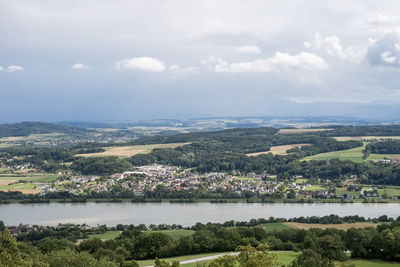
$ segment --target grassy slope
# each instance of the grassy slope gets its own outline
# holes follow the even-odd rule
[[[193,230],[179,229],[181,230],[166,230],[156,231],[159,232],[164,233],[168,235],[173,239],[177,239],[181,237],[182,236],[190,236],[194,234],[196,232]]]
[[[373,260],[355,259],[350,259],[347,261],[343,263],[348,264],[354,264],[355,266],[356,267],[377,267],[396,266],[400,266],[400,264],[397,262],[393,262],[378,260]],[[341,263],[336,263],[336,267],[337,265],[339,267]]]
[[[271,232],[275,230],[283,230],[293,228],[289,226],[282,223],[266,223],[268,224],[263,224],[261,225],[264,229],[267,232]]]
[[[122,232],[118,231],[106,231],[105,233],[101,234],[89,234],[89,239],[96,238],[102,239],[103,240],[107,240],[116,238]]]

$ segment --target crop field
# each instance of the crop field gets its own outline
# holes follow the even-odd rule
[[[15,173],[9,174],[2,173],[4,174],[0,174],[0,191],[19,191],[25,194],[38,193],[42,190],[34,188],[40,183],[49,183],[54,181],[60,176],[55,174],[37,173]],[[21,181],[27,181],[18,183],[17,182]]]
[[[95,153],[79,154],[75,156],[92,157],[116,156],[121,157],[130,157],[137,154],[146,154],[150,153],[153,149],[158,148],[174,148],[186,145],[191,143],[169,143],[167,144],[157,144],[147,145],[127,146],[123,146],[105,147],[103,148],[107,151]]]
[[[376,227],[379,225],[375,223],[365,222],[353,223],[333,224],[311,224],[305,223],[289,222],[285,222],[284,224],[290,227],[299,229],[303,229],[308,230],[312,228],[317,228],[324,229],[333,228],[342,230],[346,230],[352,228]]]
[[[270,149],[270,151],[258,152],[246,154],[248,156],[257,156],[259,155],[271,153],[275,155],[287,155],[287,153],[286,151],[293,148],[307,146],[312,145],[310,144],[290,144],[290,145],[272,146]]]
[[[309,129],[311,128],[307,128],[305,129],[280,129],[279,132],[281,134],[288,134],[303,133],[318,132],[323,131],[327,131],[332,129],[321,128],[317,128]]]

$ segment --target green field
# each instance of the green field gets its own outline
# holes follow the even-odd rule
[[[363,153],[361,152],[365,149],[366,143],[364,143],[364,146],[346,150],[329,152],[325,153],[318,154],[304,158],[303,160],[327,160],[337,158],[341,160],[349,160],[358,163],[365,161],[363,158]]]
[[[179,261],[183,261],[195,259],[210,256],[224,254],[224,252],[218,252],[214,253],[207,253],[181,256],[162,259],[168,262]],[[286,265],[290,263],[296,258],[299,253],[298,252],[290,251],[271,251],[271,253],[275,253],[278,255],[279,259],[282,263]],[[154,260],[141,260],[136,262],[141,266],[145,266],[154,265]],[[191,267],[197,267],[197,263],[191,263],[187,264],[183,264],[180,266]]]
[[[158,232],[163,233],[168,235],[173,239],[177,239],[181,237],[182,236],[190,236],[194,234],[196,232],[193,230],[180,229],[178,230],[165,230],[155,231]],[[154,232],[153,230],[152,232]]]
[[[305,191],[322,191],[326,190],[326,188],[318,185],[313,185],[311,186],[307,187],[306,186]]]
[[[121,231],[106,231],[105,233],[101,234],[89,234],[89,239],[98,238],[104,240],[114,239],[118,236],[120,235]]]
[[[400,263],[398,262],[392,262],[380,260],[373,260],[355,259],[350,259],[347,261],[343,263],[345,264],[353,264],[357,267],[377,267],[396,266],[400,266]],[[342,263],[336,263],[336,266],[339,267]]]
[[[353,198],[358,198],[360,194],[360,192],[356,191],[347,191],[346,188],[336,188],[336,194],[337,196],[341,196],[341,195],[345,194],[355,197]]]
[[[263,224],[259,225],[262,226],[266,232],[271,232],[275,230],[279,230],[277,231],[288,229],[289,229],[293,228],[285,224],[281,223],[265,223],[267,224]]]
[[[363,152],[362,152],[365,148],[368,142],[364,142],[364,146],[346,150],[345,150],[322,153],[307,157],[306,156],[303,160],[309,161],[310,160],[328,160],[332,159],[337,158],[340,160],[349,160],[358,163],[364,162],[370,160],[375,161],[385,159],[389,159],[392,157],[400,157],[400,155],[398,154],[370,154],[370,156],[366,159],[363,158]]]

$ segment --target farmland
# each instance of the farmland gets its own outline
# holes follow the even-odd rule
[[[304,158],[303,160],[328,160],[332,159],[337,158],[340,160],[349,160],[358,163],[364,162],[369,160],[373,161],[377,161],[379,160],[400,157],[400,155],[396,154],[370,154],[370,156],[366,159],[363,158],[363,151],[368,143],[366,142],[365,141],[363,146],[346,150],[336,151],[318,154]]]
[[[119,146],[107,147],[103,148],[107,151],[95,153],[79,154],[75,156],[92,157],[116,156],[121,157],[130,157],[137,154],[146,154],[150,153],[153,149],[160,148],[175,148],[181,146],[183,146],[190,143],[169,143],[165,144],[155,144],[147,145],[125,146]]]
[[[396,140],[400,140],[400,136],[343,136],[339,137],[332,137],[338,141],[342,141],[357,140],[361,141],[366,140],[391,140],[395,139]]]
[[[246,154],[248,156],[257,156],[259,155],[271,153],[275,155],[287,155],[287,150],[289,150],[297,147],[300,148],[304,146],[308,146],[312,144],[290,144],[290,145],[272,146],[270,149],[270,151],[258,152]]]
[[[54,181],[60,176],[56,174],[38,173],[29,173],[25,172],[13,173],[4,173],[0,174],[0,191],[19,191],[25,194],[34,193],[38,193],[42,190],[36,188],[38,184],[43,183],[49,183]]]

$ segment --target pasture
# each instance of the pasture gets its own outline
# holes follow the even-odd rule
[[[42,173],[26,173],[22,172],[20,173],[14,173],[0,174],[0,191],[19,191],[25,194],[34,193],[32,194],[38,193],[42,190],[35,188],[39,183],[50,183],[56,180],[61,175]]]
[[[157,232],[163,233],[168,235],[173,239],[178,239],[183,236],[190,236],[194,234],[196,232],[193,230],[180,229],[178,230],[164,230],[154,231]],[[152,232],[154,232],[153,230]],[[149,233],[151,233],[150,231]]]
[[[354,264],[355,267],[377,267],[396,266],[400,266],[399,262],[392,262],[380,260],[376,260],[368,259],[370,260],[362,259],[350,259],[344,262],[346,264]],[[343,263],[339,262],[337,262],[336,261],[335,266],[340,267]]]
[[[121,231],[106,231],[105,233],[97,234],[90,234],[88,235],[89,239],[98,238],[102,240],[107,240],[114,239],[118,236],[120,235]]]
[[[258,152],[246,154],[248,156],[257,156],[259,155],[271,153],[275,155],[287,155],[287,150],[289,150],[296,147],[300,148],[304,146],[309,146],[312,144],[290,144],[290,145],[272,146],[269,151]]]
[[[165,144],[155,144],[147,145],[125,146],[121,146],[105,147],[103,148],[107,151],[95,153],[78,154],[74,156],[91,157],[102,157],[109,156],[126,157],[130,157],[137,154],[146,154],[150,153],[153,149],[160,148],[174,148],[186,145],[191,143],[169,143]]]
[[[358,163],[365,161],[363,158],[363,154],[362,152],[365,148],[366,144],[365,142],[363,146],[350,149],[346,150],[336,151],[324,153],[317,154],[312,156],[306,157],[302,160],[327,160],[337,158],[340,160],[349,160]]]

